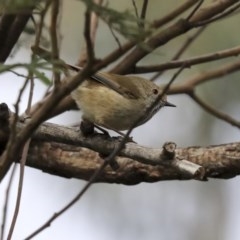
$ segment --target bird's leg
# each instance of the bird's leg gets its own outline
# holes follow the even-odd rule
[[[80,124],[80,129],[83,135],[86,136],[93,135],[94,133],[94,124],[91,122],[87,120],[83,119]]]
[[[107,131],[101,127],[85,119],[83,119],[80,125],[80,129],[84,136],[94,135],[92,134],[96,133],[94,131],[94,127],[102,132],[105,136],[110,138],[111,137]],[[120,136],[114,138],[119,138],[121,141],[121,138],[125,137],[125,134],[115,129],[110,129],[113,131],[119,134]],[[128,137],[127,142],[135,142],[132,137]]]
[[[121,139],[125,137],[126,134],[123,133],[117,130],[113,129],[112,130],[114,131],[120,135],[121,136],[116,137],[121,141]],[[131,142],[136,143],[131,136],[128,136],[127,138],[127,142]]]
[[[94,123],[94,127],[101,131],[105,136],[110,137],[109,133],[107,132],[109,131],[107,131],[101,127],[95,124]]]

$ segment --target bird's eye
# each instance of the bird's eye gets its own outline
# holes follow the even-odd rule
[[[152,93],[156,95],[158,94],[158,89],[154,88],[153,90],[152,88]]]

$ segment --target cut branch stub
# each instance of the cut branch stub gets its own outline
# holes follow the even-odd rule
[[[179,157],[176,157],[176,155],[175,151],[177,146],[176,143],[172,142],[166,142],[163,146],[163,148],[160,156],[161,160],[165,161],[166,165],[174,168],[178,170],[182,175],[186,177],[186,176],[199,180],[206,180],[206,173],[205,168],[197,164],[184,159],[180,159]]]
[[[171,142],[166,142],[165,144],[164,142],[163,149],[161,155],[162,159],[171,160],[173,160],[175,156],[175,150],[177,145],[175,144],[177,143]]]

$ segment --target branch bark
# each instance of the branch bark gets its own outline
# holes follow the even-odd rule
[[[88,180],[103,161],[97,152],[89,149],[77,146],[64,144],[51,141],[45,141],[34,139],[31,144],[27,161],[27,165],[55,175],[71,178],[76,178]],[[117,161],[120,167],[116,172],[109,165],[98,179],[99,182],[127,184],[136,184],[142,182],[156,182],[162,180],[185,180],[194,178],[188,174],[185,174],[176,168],[167,166],[168,160],[166,160],[166,166],[162,165],[150,165],[149,162],[158,159],[163,149],[155,149],[143,147],[133,143],[128,143],[125,148],[121,153],[122,156],[117,157]],[[240,174],[240,142],[221,145],[205,147],[198,146],[198,147],[176,148],[176,158],[203,166],[206,171],[206,178],[231,178]],[[98,147],[100,152],[109,152],[114,144],[113,140],[104,140],[102,136],[97,136],[89,140],[89,144],[93,146]],[[139,159],[143,162],[133,161]],[[145,160],[146,164],[143,163]]]
[[[97,181],[110,183],[135,184],[142,182],[153,182],[174,179],[183,180],[197,178],[203,181],[202,177],[227,178],[233,177],[240,174],[240,143],[231,143],[217,146],[178,148],[174,151],[174,158],[165,154],[164,157],[162,148],[147,148],[134,143],[127,143],[125,147],[116,159],[120,167],[116,172],[109,165],[104,171]],[[75,128],[65,127],[53,124],[42,124],[33,135],[27,158],[26,165],[35,168],[40,169],[45,172],[52,174],[69,178],[76,178],[88,180],[101,164],[103,160],[98,154],[109,155],[119,143],[119,140],[114,138],[107,138],[101,134],[97,134],[91,137],[84,137]],[[190,173],[186,168],[192,169],[191,163],[193,163],[194,171],[201,171],[195,175]],[[27,124],[19,122],[16,128],[22,128]],[[201,168],[196,169],[195,165],[204,167],[205,172],[203,173]],[[181,169],[183,165],[185,169]]]

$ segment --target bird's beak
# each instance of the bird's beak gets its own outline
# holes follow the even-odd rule
[[[166,101],[164,105],[166,107],[175,107],[177,106],[173,104]]]

